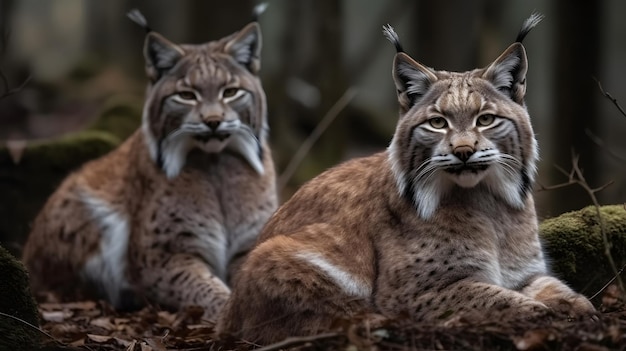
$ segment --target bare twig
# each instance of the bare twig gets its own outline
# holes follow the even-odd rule
[[[19,86],[12,89],[8,89],[8,83],[5,76],[0,71],[0,77],[1,75],[4,85],[5,89],[4,92],[0,95],[0,99],[2,99],[19,92],[28,84],[32,77],[33,76],[28,76]]]
[[[356,90],[352,87],[347,89],[344,93],[329,110],[312,132],[296,152],[279,178],[278,183],[279,194],[282,191],[314,144],[340,113],[350,102],[356,94]]]
[[[340,336],[342,334],[330,332],[332,333],[325,333],[311,336],[297,337],[291,337],[277,343],[272,344],[255,350],[257,351],[271,351],[283,349],[316,341],[333,338]]]
[[[626,117],[626,112],[619,103],[616,98],[615,98],[608,92],[604,90],[600,81],[594,77],[593,78],[597,83],[600,90],[603,95],[612,102],[624,117]]]
[[[0,68],[0,84],[2,85],[2,89],[0,93],[0,100],[16,93],[22,90],[31,79],[31,76],[29,76],[17,87],[12,89],[10,88],[8,78]],[[4,24],[0,24],[0,34],[1,38],[0,49],[0,57],[1,59],[4,55],[8,46],[9,36],[10,38],[10,33],[9,29],[4,29]]]
[[[617,153],[609,148],[603,140],[594,134],[591,130],[585,128],[585,132],[590,139],[598,146],[603,149],[612,157],[622,162],[626,162],[626,158]]]
[[[586,191],[590,198],[596,210],[596,216],[600,227],[601,235],[604,247],[604,253],[615,275],[618,285],[623,292],[626,292],[620,274],[622,270],[618,271],[617,267],[611,253],[612,244],[609,239],[606,230],[606,226],[604,218],[601,213],[599,201],[597,200],[596,193],[603,190],[612,184],[613,181],[607,183],[599,187],[593,188],[589,185],[584,177],[583,173],[579,166],[579,156],[573,153],[572,158],[572,166],[571,171],[568,172],[558,166],[554,166],[563,174],[568,177],[568,181],[563,183],[550,186],[544,186],[540,184],[538,191],[555,189],[571,185],[578,185]]]
[[[17,321],[29,327],[30,328],[35,330],[44,335],[50,339],[58,343],[60,343],[58,340],[48,333],[36,326],[24,320],[6,313],[0,312],[0,316],[6,317]]]
[[[4,55],[8,46],[8,40],[10,36],[10,30],[9,28],[5,28],[6,23],[0,23],[0,29],[1,33],[0,34],[2,42],[0,44],[0,56]]]
[[[601,289],[588,299],[592,300],[596,297],[610,285],[619,277],[626,267],[626,264],[622,266],[622,267],[617,273],[617,274],[612,277]]]
[[[2,91],[9,91],[9,85],[8,80],[5,74],[0,70],[0,80],[2,84]]]

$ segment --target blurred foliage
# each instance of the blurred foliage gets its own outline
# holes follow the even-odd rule
[[[88,130],[101,131],[106,131],[121,141],[123,141],[135,132],[141,123],[142,106],[141,103],[132,103],[121,101],[118,99],[113,99],[113,101],[108,101],[98,119],[90,126]]]
[[[20,251],[19,243],[23,243],[30,230],[30,224],[48,197],[68,174],[87,162],[107,153],[116,147],[138,127],[140,118],[140,111],[137,106],[120,103],[111,103],[90,129],[73,133],[54,139],[29,142],[21,152],[21,156],[18,162],[13,159],[9,147],[0,145],[0,193],[3,194],[0,208],[0,239],[9,250],[18,256]]]
[[[609,146],[624,149],[626,122],[611,123],[590,76],[596,76],[618,99],[626,87],[620,82],[625,70],[620,47],[626,27],[620,16],[626,4],[604,0],[587,3],[497,0],[464,1],[356,0],[270,0],[268,9],[259,19],[263,31],[262,78],[267,95],[272,149],[279,175],[327,112],[349,88],[358,90],[355,99],[340,113],[304,159],[282,193],[282,201],[288,198],[301,184],[343,160],[383,150],[390,141],[398,117],[396,98],[390,72],[394,49],[381,34],[381,25],[391,23],[400,35],[405,50],[418,61],[435,68],[461,71],[483,66],[498,56],[512,41],[523,20],[536,9],[547,17],[524,42],[530,62],[527,101],[541,149],[539,180],[547,185],[561,181],[561,174],[551,166],[567,164],[572,147],[582,154],[581,165],[591,186],[615,179],[613,190],[599,193],[601,203],[622,202],[626,193],[624,166],[595,145],[583,134],[588,128]],[[142,50],[145,32],[123,15],[131,8],[140,8],[153,28],[175,43],[201,43],[231,34],[250,21],[254,0],[227,2],[147,0],[74,0],[42,2],[37,0],[0,0],[0,27],[11,33],[0,44],[0,68],[13,88],[32,75],[26,89],[8,99],[0,99],[0,137],[11,137],[11,127],[23,139],[42,138],[26,148],[22,162],[38,163],[40,167],[13,165],[4,149],[0,151],[0,189],[9,191],[0,204],[0,211],[8,210],[0,221],[0,243],[11,239],[21,243],[36,210],[68,171],[107,150],[87,146],[81,157],[69,156],[75,162],[65,169],[54,165],[65,160],[33,160],[35,149],[52,143],[52,139],[81,129],[110,131],[110,145],[97,138],[90,142],[111,147],[132,133],[140,121],[142,90],[146,83]],[[560,213],[588,205],[588,196],[571,187],[539,194],[536,202],[541,215]],[[20,216],[16,208],[26,209]]]

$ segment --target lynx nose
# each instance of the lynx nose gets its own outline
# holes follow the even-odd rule
[[[218,128],[221,122],[220,120],[213,119],[205,121],[205,123],[212,131],[216,131]]]
[[[462,161],[465,162],[472,156],[475,151],[471,146],[463,145],[465,146],[460,146],[456,147],[453,151],[454,155]]]

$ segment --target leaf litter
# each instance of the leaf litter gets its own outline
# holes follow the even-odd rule
[[[192,306],[177,312],[163,311],[153,305],[134,312],[115,311],[110,305],[101,301],[82,301],[66,303],[54,302],[44,302],[39,305],[42,329],[55,340],[47,340],[45,350],[90,350],[156,351],[177,350],[193,351],[208,350],[230,350],[243,351],[257,348],[261,351],[280,350],[343,350],[348,351],[377,350],[569,350],[592,351],[626,350],[626,307],[624,296],[615,285],[610,285],[602,297],[598,319],[567,320],[559,317],[541,320],[485,320],[479,315],[456,319],[454,323],[445,326],[409,322],[405,320],[390,320],[378,315],[361,316],[335,322],[336,332],[304,337],[293,337],[276,344],[263,346],[236,339],[216,340],[213,322],[202,318],[203,312],[201,307]]]

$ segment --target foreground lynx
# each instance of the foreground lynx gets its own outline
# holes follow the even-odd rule
[[[30,273],[34,289],[54,290],[67,297],[94,292],[106,298],[117,307],[132,307],[138,302],[148,301],[172,308],[188,305],[202,305],[208,318],[214,316],[222,306],[230,293],[227,284],[239,259],[252,247],[263,225],[277,207],[274,167],[267,140],[266,99],[259,78],[261,39],[259,25],[253,22],[231,36],[200,45],[176,45],[153,31],[147,34],[144,50],[147,72],[151,81],[147,90],[142,128],[110,154],[87,164],[66,179],[48,201],[34,222],[23,256]]]
[[[233,335],[253,342],[267,343],[292,335],[312,334],[329,328],[335,319],[363,313],[377,313],[391,318],[408,317],[416,321],[442,321],[478,310],[482,316],[544,316],[550,309],[578,316],[595,311],[588,300],[548,274],[538,235],[538,227],[531,190],[535,174],[537,147],[524,101],[527,60],[521,41],[540,18],[533,16],[526,21],[515,43],[486,68],[460,73],[432,70],[416,62],[402,51],[397,37],[391,28],[386,28],[386,33],[399,50],[392,66],[400,108],[400,119],[388,150],[372,156],[350,161],[326,172],[306,184],[274,214],[262,232],[258,244],[248,257],[233,286],[233,293],[217,325],[220,335]]]

